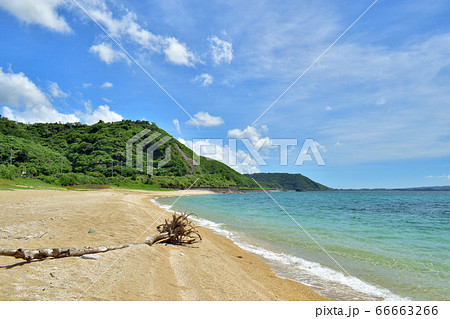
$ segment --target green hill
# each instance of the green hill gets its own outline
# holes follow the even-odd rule
[[[278,189],[287,190],[304,191],[308,191],[329,190],[330,188],[316,182],[315,182],[301,174],[277,173],[257,173],[253,174],[246,174],[245,176],[255,179],[260,185],[264,187]]]
[[[63,186],[93,184],[115,185],[141,188],[150,187],[188,188],[198,177],[195,187],[226,187],[251,188],[257,187],[253,181],[220,162],[202,157],[198,166],[193,163],[193,152],[155,124],[144,121],[135,121],[127,120],[111,123],[100,122],[93,125],[86,125],[79,123],[58,124],[50,123],[22,124],[0,117],[0,177],[11,179],[20,177],[37,178],[49,183]],[[143,149],[143,167],[147,169],[147,149],[163,138],[169,139],[165,144],[155,149],[153,161],[153,175],[149,175],[135,168],[126,166],[126,141],[145,129],[150,131],[133,145],[133,163],[136,163],[136,144],[153,133],[159,133],[158,137]],[[170,160],[159,169],[157,164],[166,159],[167,146],[170,146],[171,153]]]
[[[222,188],[235,187],[245,189],[259,188],[250,177],[258,181],[263,187],[290,190],[327,190],[326,186],[319,184],[300,174],[266,173],[242,175],[221,162],[201,157],[199,166],[194,165],[193,152],[155,124],[145,121],[135,121],[127,120],[111,123],[100,122],[91,126],[79,123],[60,124],[56,123],[46,123],[26,124],[14,122],[0,116],[0,178],[14,179],[19,177],[39,179],[47,183],[63,186],[82,185],[113,185],[134,188],[187,188],[197,179],[194,187],[218,187]],[[143,148],[142,171],[136,168],[136,145],[147,137],[155,133],[160,135]],[[126,166],[126,141],[146,129],[147,133],[133,143],[132,167]],[[153,175],[146,174],[147,162],[147,150],[163,138],[169,140],[153,151]],[[166,152],[170,145],[170,160],[159,168],[158,164],[168,158]]]

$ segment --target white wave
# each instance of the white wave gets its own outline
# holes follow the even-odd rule
[[[263,248],[248,244],[240,243],[236,243],[242,248],[264,258],[285,266],[294,268],[302,272],[317,277],[321,281],[342,285],[350,288],[356,291],[370,296],[376,298],[381,298],[385,300],[407,300],[392,293],[388,289],[383,289],[367,283],[353,276],[347,276],[344,274],[324,266],[316,262],[312,262],[299,257],[294,256],[282,253],[277,253]],[[315,286],[314,282],[309,281],[307,285]]]
[[[165,211],[172,212],[176,212],[170,208],[172,208],[172,205],[168,205],[162,204],[157,202],[158,197],[153,197],[155,198],[151,198],[150,201],[151,202],[161,208],[165,210]]]
[[[223,236],[233,241],[239,247],[265,259],[275,266],[281,266],[286,269],[292,275],[298,275],[290,278],[308,286],[325,290],[329,287],[333,287],[335,293],[339,293],[339,289],[337,286],[341,285],[349,288],[354,291],[368,295],[374,298],[379,298],[390,301],[409,300],[394,294],[387,289],[383,289],[367,283],[353,276],[349,276],[322,265],[316,262],[309,261],[302,258],[287,254],[274,252],[245,242],[244,238],[233,232],[227,230],[223,228],[224,224],[218,223],[198,217],[190,217],[195,221],[197,225],[207,228],[218,234]],[[164,205],[152,199],[150,200],[163,209],[171,208],[171,205]],[[298,277],[301,277],[300,281]]]
[[[225,237],[233,240],[236,236],[231,232],[220,227],[224,224],[222,224],[213,222],[209,220],[204,219],[197,217],[191,217],[196,223],[198,225],[209,229],[216,233]]]

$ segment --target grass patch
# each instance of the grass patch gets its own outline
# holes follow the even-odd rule
[[[93,184],[89,184],[69,186],[64,187],[53,184],[47,183],[39,179],[31,178],[17,178],[13,180],[8,179],[0,178],[0,190],[31,189],[55,189],[62,190],[85,191],[95,190],[114,189],[142,190],[151,191],[169,191],[172,189],[163,188],[158,185],[132,182],[123,182],[115,186],[109,185]]]
[[[0,178],[0,190],[4,190],[25,189],[62,189],[61,187],[51,184],[45,182],[38,179],[18,178],[12,180]]]

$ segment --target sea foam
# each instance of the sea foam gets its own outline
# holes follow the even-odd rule
[[[358,299],[379,299],[391,301],[408,300],[394,294],[387,289],[377,287],[371,284],[365,282],[354,276],[348,276],[340,272],[324,266],[319,263],[306,260],[302,258],[288,254],[273,251],[251,244],[246,240],[245,235],[234,232],[224,229],[224,224],[218,223],[198,217],[190,217],[198,225],[210,229],[215,233],[223,236],[233,241],[239,247],[260,257],[273,267],[278,276],[296,281],[311,287],[324,296],[333,299],[351,300]],[[170,205],[166,205],[159,203],[156,196],[149,201],[168,211],[175,212]]]

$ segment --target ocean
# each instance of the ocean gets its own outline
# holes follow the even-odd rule
[[[265,192],[252,192],[240,194],[220,194],[157,198],[156,204],[180,212],[196,213],[196,223],[233,240],[238,246],[255,254],[271,265],[278,276],[295,280],[311,287],[320,294],[333,300],[370,300],[374,299],[395,300],[450,300],[450,192],[384,191],[325,191],[321,192],[272,192],[268,193],[287,211],[283,211]]]

